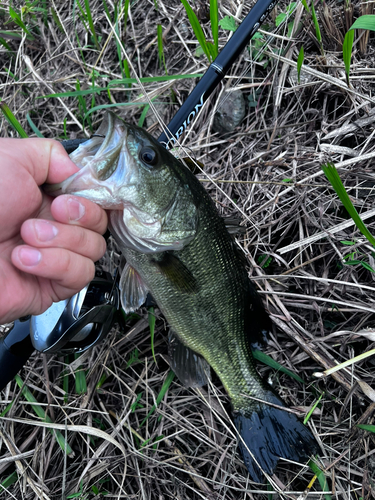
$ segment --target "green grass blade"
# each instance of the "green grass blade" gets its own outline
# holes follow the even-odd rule
[[[19,375],[15,375],[15,379],[18,385],[22,389],[22,393],[26,400],[30,403],[32,408],[38,417],[45,422],[49,423],[53,423],[50,417],[46,415],[42,407],[36,404],[37,401],[27,386],[23,382]],[[72,455],[73,451],[70,446],[66,441],[60,430],[48,429],[55,437],[62,450],[68,455]]]
[[[64,29],[62,25],[55,9],[51,7],[51,11],[52,17],[54,21],[58,27],[60,31],[64,34]]]
[[[124,9],[123,21],[124,27],[124,36],[126,32],[126,31],[128,16],[129,12],[130,0],[125,0]],[[130,78],[130,70],[128,61],[125,57],[125,59],[123,59],[123,66],[122,70],[125,75],[129,80]],[[120,54],[122,54],[121,48],[119,44],[117,39],[116,38],[116,43],[119,47]],[[131,88],[132,86],[133,85],[129,84],[125,87]]]
[[[363,261],[360,261],[360,263],[362,266],[363,267],[367,270],[373,273],[375,273],[374,267],[373,269],[370,265],[370,264],[367,263]]]
[[[123,61],[123,64],[125,75],[129,81],[131,79],[130,74],[130,70],[128,61],[125,58]],[[129,85],[129,89],[131,86],[132,85]]]
[[[359,29],[361,29],[375,31],[375,15],[363,15],[358,18],[353,24],[350,28],[350,30]]]
[[[108,18],[111,19],[111,18],[108,7],[106,0],[102,0],[102,5],[103,3],[104,10]],[[115,9],[117,9],[117,4],[115,4]],[[116,16],[115,14],[115,18],[116,20]]]
[[[208,41],[209,42],[206,42],[207,47],[211,57],[211,59],[215,59],[217,55],[217,53],[215,47],[213,43]]]
[[[318,40],[321,46],[322,40],[321,33],[318,20],[316,14],[314,6],[314,4],[312,1],[311,6],[311,10],[312,8],[311,14],[312,12],[312,17],[315,28],[316,35]]]
[[[64,137],[65,140],[68,139],[66,124],[67,124],[67,118],[65,117],[63,121],[63,125]]]
[[[21,40],[22,39],[22,35],[16,32],[9,31],[5,30],[0,30],[0,36],[2,36],[4,38],[17,40]]]
[[[82,122],[82,124],[84,128],[85,117],[87,112],[86,103],[82,96],[83,95],[78,95],[78,102],[79,106],[78,106],[81,113]],[[80,82],[77,78],[76,87],[76,91],[79,92],[81,91],[80,84]]]
[[[89,2],[88,0],[84,0],[86,11],[86,16],[89,26],[90,31],[93,37],[95,45],[98,50],[100,50],[100,47],[96,33],[95,28],[93,21],[90,7]]]
[[[322,491],[326,491],[329,487],[327,479],[323,471],[311,460],[310,460],[308,464],[310,468],[317,477],[318,480],[321,488],[322,488]],[[326,500],[332,500],[332,498],[330,494],[325,493],[324,495]]]
[[[9,45],[5,40],[5,39],[0,37],[0,44],[2,45],[10,52],[12,51],[11,47]]]
[[[86,375],[84,369],[80,365],[77,370],[75,372],[75,385],[76,393],[79,394],[86,394],[87,392],[87,388]],[[75,354],[75,360],[77,360],[80,356],[80,354]]]
[[[9,124],[14,128],[21,138],[28,138],[27,134],[24,130],[21,125],[13,114],[12,112],[5,102],[0,102],[0,108]]]
[[[298,79],[298,83],[300,83],[300,74],[302,66],[304,59],[304,49],[302,45],[300,50],[297,61],[297,69]]]
[[[65,368],[63,372],[63,384],[64,398],[64,402],[67,403],[68,402],[69,388],[69,373],[70,373],[69,369]],[[65,356],[64,361],[65,365],[68,366],[69,362],[69,356]]]
[[[116,108],[124,106],[133,106],[136,104],[129,102],[131,103],[123,103],[109,104],[99,105],[89,110],[84,117],[85,119],[91,114],[94,112],[99,111],[104,109],[105,110],[111,108]],[[136,105],[139,106],[143,106],[149,103],[145,102],[137,102]]]
[[[126,28],[128,16],[130,1],[131,0],[125,0],[124,11],[123,21],[124,23],[124,28],[126,31]]]
[[[18,475],[16,471],[13,472],[13,473],[9,475],[6,479],[1,482],[0,487],[0,493],[4,490],[8,489],[12,484],[16,483],[18,479]]]
[[[327,163],[326,165],[322,165],[321,167],[324,173],[339,197],[345,208],[359,230],[374,247],[375,245],[375,239],[369,231],[361,219],[357,211],[353,205],[343,185],[339,175],[335,166],[331,163]]]
[[[218,32],[218,5],[217,0],[210,0],[210,18],[212,34],[213,37],[215,50],[215,54],[214,58],[216,58],[218,54],[218,41],[219,37]]]
[[[157,26],[157,39],[158,49],[159,61],[160,67],[164,67],[165,73],[168,74],[166,66],[163,44],[162,27],[159,23]]]
[[[44,138],[43,134],[42,134],[32,120],[29,113],[27,113],[26,116],[28,122],[30,127],[36,135],[36,136],[40,138]]]
[[[91,87],[92,88],[81,90],[71,91],[46,95],[38,97],[39,98],[63,97],[79,97],[89,95],[96,93],[99,93],[107,90],[107,88]]]
[[[27,34],[29,39],[32,40],[34,40],[34,38],[31,33],[26,26],[22,20],[19,14],[10,6],[9,7],[9,13],[14,22]]]
[[[95,83],[96,73],[94,70],[92,73],[92,84],[91,88],[95,88]],[[95,93],[94,93],[91,98],[91,102],[90,107],[91,108],[95,106]],[[92,123],[90,123],[90,124],[92,128]]]
[[[259,350],[256,349],[252,351],[252,353],[254,358],[272,368],[282,372],[293,378],[299,382],[305,384],[304,380],[294,373],[274,360],[274,359],[263,352]]]
[[[357,424],[356,427],[360,429],[365,430],[370,432],[375,433],[375,425],[363,424]]]
[[[148,311],[148,319],[150,331],[151,343],[151,347],[153,358],[155,362],[156,365],[157,363],[154,348],[154,340],[155,326],[156,318],[154,312],[154,307],[150,307]]]
[[[121,71],[122,77],[124,78],[127,76],[124,71],[123,63],[121,46],[118,40],[120,38],[119,24],[118,15],[118,11],[119,5],[115,3],[114,16],[115,21],[114,24],[114,29],[117,36],[115,38],[116,47],[119,64]],[[111,18],[107,9],[106,13],[109,19]],[[126,85],[125,87],[126,89],[130,86]]]
[[[146,105],[143,110],[141,114],[140,118],[138,122],[138,127],[142,128],[144,124],[145,119],[148,111],[150,107],[149,105]]]
[[[129,360],[128,360],[126,365],[125,370],[127,369],[134,364],[140,362],[139,357],[139,353],[138,349],[135,348],[130,354]]]
[[[290,17],[295,9],[297,5],[297,2],[291,2],[287,8],[285,13],[282,12],[276,17],[275,22],[276,27],[277,27]]]
[[[198,19],[195,13],[186,0],[181,0],[181,4],[182,3],[186,11],[191,25],[195,35],[202,49],[206,55],[209,61],[211,62],[211,57],[202,28],[201,27]]]
[[[325,393],[323,392],[319,397],[318,399],[314,404],[307,414],[303,421],[304,424],[306,424],[323,397]]]
[[[158,396],[156,400],[156,404],[152,406],[151,410],[149,412],[146,417],[141,423],[139,427],[142,427],[151,415],[155,410],[158,404],[160,403],[172,382],[175,376],[174,371],[170,370],[162,387]]]
[[[90,95],[94,93],[106,92],[115,86],[132,83],[137,83],[137,79],[133,78],[126,78],[122,79],[117,79],[113,80],[109,83],[107,87],[92,87],[88,89],[64,92],[49,94],[37,97],[39,99],[45,98],[60,97],[74,97]],[[139,79],[142,83],[150,83],[170,81],[175,80],[195,78],[199,78],[203,76],[203,74],[196,73],[198,74],[192,74],[170,75],[151,77],[143,77]]]
[[[354,32],[353,30],[349,30],[345,35],[343,45],[343,58],[345,66],[346,78],[348,86],[350,85],[350,67],[354,37]]]
[[[168,81],[184,79],[196,78],[200,78],[204,74],[195,73],[197,74],[186,74],[168,75],[149,77],[142,77],[138,79],[142,83],[151,83]],[[109,81],[108,88],[124,83],[136,83],[139,81],[134,78],[128,78],[124,79],[116,79]]]
[[[356,20],[345,35],[343,46],[343,58],[345,66],[346,76],[348,87],[350,84],[349,76],[350,70],[350,65],[352,53],[352,49],[354,40],[354,29],[361,29],[375,31],[375,15],[363,15]]]
[[[8,404],[4,410],[0,413],[0,417],[2,417],[6,415],[10,410],[12,407],[14,403],[14,401],[10,401],[12,402]]]

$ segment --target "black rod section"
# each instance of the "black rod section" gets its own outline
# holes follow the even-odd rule
[[[204,103],[229,70],[231,66],[246,46],[249,41],[256,32],[277,3],[278,0],[258,0],[254,6],[227,43],[207,70],[185,102],[173,118],[167,127],[168,131],[168,137],[164,132],[159,136],[158,141],[168,149],[174,145],[184,132],[187,127],[193,120],[200,111]]]

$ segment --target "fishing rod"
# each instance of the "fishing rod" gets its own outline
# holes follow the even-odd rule
[[[242,52],[251,39],[278,2],[278,0],[258,0],[213,62],[211,64],[192,92],[173,118],[166,128],[166,134],[164,131],[157,139],[160,143],[168,149],[173,148],[188,126],[199,113],[207,100],[214,90],[226,75],[232,65]]]
[[[29,316],[16,320],[11,330],[0,341],[0,391],[5,387],[25,364],[35,350],[46,353],[81,353],[103,340],[110,330],[117,316],[120,304],[117,280],[107,273],[95,279],[86,287],[69,299],[55,303],[40,316]],[[278,0],[258,0],[216,58],[211,64],[192,92],[163,132],[157,140],[169,150],[176,143],[201,110],[204,104],[278,2]],[[61,141],[66,151],[70,154],[88,139]]]

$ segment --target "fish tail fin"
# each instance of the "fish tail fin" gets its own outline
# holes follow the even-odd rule
[[[295,414],[280,408],[285,406],[281,399],[270,390],[266,390],[265,397],[261,398],[271,404],[248,400],[249,406],[234,412],[234,423],[241,438],[239,442],[239,448],[246,466],[250,474],[255,481],[260,483],[264,482],[263,473],[272,475],[279,459],[283,458],[299,462],[306,462],[310,456],[317,452],[317,444],[310,430],[299,420]]]

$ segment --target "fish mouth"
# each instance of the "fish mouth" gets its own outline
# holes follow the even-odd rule
[[[96,196],[92,196],[93,191],[106,191],[107,188],[104,182],[115,173],[119,163],[120,153],[123,152],[127,157],[127,152],[126,148],[128,133],[128,128],[123,121],[119,119],[111,112],[106,112],[99,128],[92,138],[79,146],[74,152],[69,155],[71,159],[80,170],[60,183],[52,184],[45,184],[42,189],[48,194],[52,196],[56,196],[67,193],[90,198],[91,199],[96,198],[92,201],[103,201],[103,195],[99,195],[100,199]],[[123,172],[126,162],[126,158],[123,158],[121,167]]]

